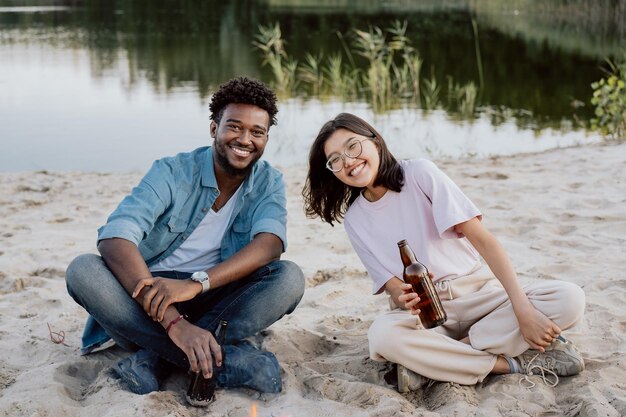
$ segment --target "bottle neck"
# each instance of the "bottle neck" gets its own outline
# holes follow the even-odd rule
[[[228,322],[224,320],[221,320],[215,332],[215,338],[218,344],[222,345],[225,339],[226,330],[227,328]]]
[[[414,253],[407,243],[406,245],[401,246],[399,247],[401,259],[405,267],[415,263],[417,263],[417,261]]]

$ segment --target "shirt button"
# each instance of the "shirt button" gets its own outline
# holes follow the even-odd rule
[[[182,235],[182,240],[185,240],[187,237],[187,235]]]
[[[208,212],[208,208],[204,207],[206,208],[202,208],[202,212],[204,213]]]

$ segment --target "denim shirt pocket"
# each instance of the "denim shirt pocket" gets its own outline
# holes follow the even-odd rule
[[[238,234],[247,234],[249,235],[251,228],[251,224],[250,219],[248,219],[236,218],[233,223],[232,228],[233,232],[237,233]]]
[[[185,232],[188,226],[188,219],[184,218],[174,215],[169,220],[167,224],[170,232],[175,233],[181,233]]]

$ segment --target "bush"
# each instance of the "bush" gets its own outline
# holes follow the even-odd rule
[[[591,119],[591,125],[592,129],[598,130],[603,134],[612,138],[619,138],[624,139],[626,132],[626,54],[620,64],[609,61],[610,69],[607,76],[591,84],[592,89],[594,90],[591,102],[595,107],[595,117]]]

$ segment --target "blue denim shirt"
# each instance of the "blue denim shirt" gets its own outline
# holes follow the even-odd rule
[[[141,181],[121,202],[108,219],[106,224],[98,229],[98,241],[110,238],[123,238],[136,244],[148,267],[167,257],[176,250],[200,223],[219,195],[219,191],[214,171],[213,152],[212,147],[203,147],[190,152],[157,160]],[[258,160],[250,174],[244,182],[221,245],[221,260],[226,260],[247,245],[258,234],[264,232],[272,233],[282,239],[284,252],[287,246],[286,233],[287,218],[285,188],[281,173],[264,161]],[[83,354],[88,353],[106,341],[109,337],[91,316],[83,334]]]

